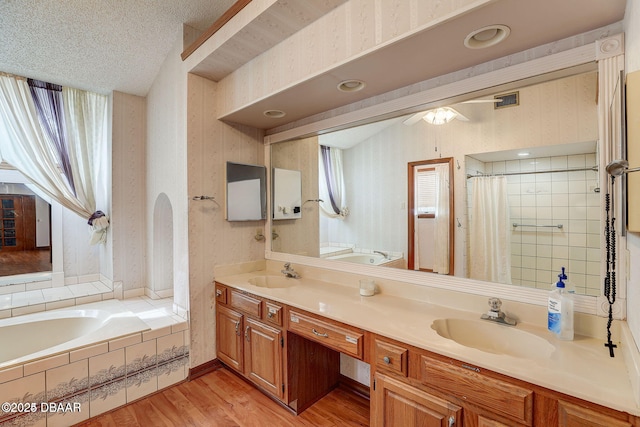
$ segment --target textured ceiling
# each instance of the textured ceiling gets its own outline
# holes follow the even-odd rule
[[[146,95],[163,61],[181,33],[183,23],[200,30],[205,30],[233,4],[234,0],[7,0],[0,0],[0,71],[6,72],[82,89],[105,93],[115,90],[142,96]]]

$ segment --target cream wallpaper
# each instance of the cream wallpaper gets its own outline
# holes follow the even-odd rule
[[[145,150],[146,128],[146,99],[141,97],[118,92],[114,92],[112,101],[113,105],[112,128],[112,175],[110,218],[112,226],[109,240],[106,249],[112,251],[113,270],[111,275],[106,274],[111,280],[122,283],[125,291],[146,287],[145,259],[146,255],[146,218],[141,214],[146,208]]]
[[[215,197],[216,201],[204,200],[197,201],[189,200],[189,283],[191,326],[191,366],[198,366],[216,357],[215,340],[215,316],[213,298],[213,270],[216,266],[240,263],[264,259],[264,241],[257,241],[254,237],[257,230],[264,230],[264,221],[227,222],[225,216],[226,161],[249,164],[264,164],[264,151],[262,143],[262,131],[246,127],[233,127],[216,120],[215,105],[217,94],[217,84],[201,77],[189,74],[188,79],[187,110],[187,130],[188,194],[190,200],[193,195],[206,195]]]
[[[285,142],[271,146],[272,167],[301,171],[301,194],[303,204],[301,208],[301,218],[297,219],[273,221],[273,231],[277,236],[272,244],[272,251],[291,253],[310,256],[319,256],[319,204],[311,201],[303,203],[307,200],[318,199],[318,137],[311,137],[300,140]]]

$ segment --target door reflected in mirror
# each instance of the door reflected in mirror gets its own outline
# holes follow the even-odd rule
[[[453,175],[453,158],[446,158],[412,162],[408,163],[408,198],[409,202],[408,229],[408,269],[441,274],[453,274],[454,268],[454,220],[452,215],[454,198]]]
[[[602,193],[598,193],[598,172],[585,168],[598,166],[598,141],[597,73],[588,72],[519,88],[519,104],[497,109],[493,101],[501,92],[482,97],[482,102],[451,104],[461,117],[439,125],[423,120],[415,113],[345,130],[315,136],[298,141],[288,141],[271,145],[271,166],[302,170],[302,219],[297,221],[277,221],[274,225],[279,237],[272,241],[272,251],[277,252],[327,258],[348,253],[366,253],[365,263],[415,269],[415,246],[410,243],[409,224],[413,217],[409,191],[408,164],[426,159],[445,160],[451,157],[450,170],[453,174],[451,223],[452,273],[458,277],[471,277],[471,265],[478,257],[471,248],[473,208],[471,189],[474,179],[466,177],[476,170],[485,174],[504,175],[508,218],[502,228],[507,248],[500,253],[502,266],[512,264],[503,276],[482,276],[483,280],[536,288],[549,289],[560,266],[565,266],[578,294],[600,295],[600,230],[599,215]],[[331,218],[320,213],[320,203],[311,201],[326,198],[320,192],[320,144],[341,150],[343,186],[339,204],[344,214]],[[509,151],[532,152],[528,159],[485,157],[482,153],[501,153]],[[528,172],[545,167],[551,169],[560,168],[562,163],[564,172],[510,175],[505,172]],[[557,223],[564,225],[561,229],[548,227]],[[534,228],[523,225],[545,225]],[[571,170],[580,166],[586,170]]]

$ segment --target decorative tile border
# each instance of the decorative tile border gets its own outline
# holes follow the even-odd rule
[[[36,374],[12,379],[0,384],[0,388],[8,391],[0,398],[7,402],[36,404],[37,411],[29,413],[7,413],[0,411],[0,427],[32,427],[41,426],[54,427],[74,424],[118,407],[186,379],[189,365],[188,328],[178,325],[175,333],[168,329],[166,335],[144,341],[136,340],[129,345],[49,369]],[[53,404],[71,408],[68,412],[42,411]],[[125,354],[128,350],[135,357],[125,364]],[[90,366],[105,366],[93,372],[89,371]],[[52,388],[45,390],[45,375]],[[35,388],[25,393],[20,390],[31,387]],[[36,390],[41,383],[43,390]],[[54,375],[59,381],[53,381]]]

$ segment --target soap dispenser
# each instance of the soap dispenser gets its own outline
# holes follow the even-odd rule
[[[565,273],[565,267],[562,267],[562,271],[558,276],[559,280],[555,283],[555,289],[551,291],[548,301],[548,329],[555,334],[562,340],[573,340],[574,336],[574,303],[572,293],[568,292],[564,281],[568,279]]]

